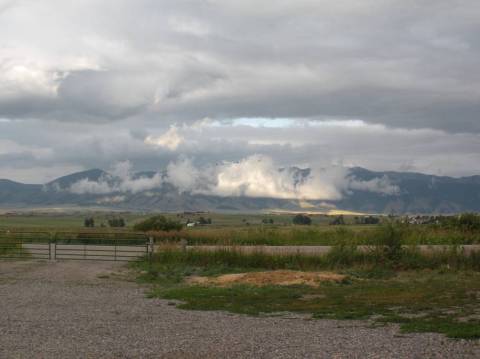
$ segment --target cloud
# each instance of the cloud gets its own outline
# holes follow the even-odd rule
[[[178,132],[177,127],[171,126],[167,132],[157,137],[151,136],[147,136],[144,141],[146,144],[156,146],[163,147],[172,151],[176,150],[185,140]]]
[[[384,176],[380,178],[374,178],[370,180],[366,181],[357,181],[353,180],[349,182],[348,188],[352,190],[358,190],[372,192],[380,193],[388,195],[398,195],[400,192],[400,188],[396,185],[391,183],[391,182],[387,176]]]
[[[326,117],[343,118],[354,117],[370,123],[378,123],[401,128],[434,128],[456,133],[469,131],[480,132],[479,118],[480,80],[476,70],[480,54],[476,36],[480,25],[480,4],[466,0],[451,4],[435,1],[416,2],[414,7],[391,1],[367,0],[358,5],[348,1],[296,1],[291,3],[266,0],[258,7],[249,1],[238,4],[228,1],[181,2],[164,0],[154,2],[143,0],[132,2],[123,0],[98,2],[90,0],[69,4],[51,0],[42,2],[20,2],[15,6],[7,6],[0,14],[0,41],[2,48],[0,59],[0,116],[16,119],[25,118],[82,122],[116,121],[137,116],[144,118],[174,121],[194,121],[199,118],[272,117],[306,118],[320,121]]]
[[[77,194],[105,194],[115,192],[115,188],[108,183],[107,180],[102,178],[101,180],[95,181],[87,179],[82,179],[74,183],[70,186],[68,190],[72,193]],[[57,187],[55,188],[58,190],[64,190]]]
[[[271,158],[275,167],[306,167],[331,169],[314,177],[327,179],[320,186],[332,199],[349,186],[330,186],[329,176],[340,176],[331,168],[359,166],[375,170],[405,170],[457,176],[476,174],[480,156],[480,89],[478,33],[480,29],[480,3],[468,0],[452,2],[427,0],[410,6],[398,1],[365,0],[361,2],[314,0],[283,1],[265,0],[260,7],[252,1],[225,1],[117,0],[68,2],[47,0],[41,1],[4,1],[0,7],[0,176],[22,181],[44,183],[66,173],[94,168],[108,168],[114,163],[129,160],[133,171],[165,168],[182,156],[189,159],[199,172],[203,190],[210,189],[220,167],[224,170],[222,178],[241,182],[246,193],[298,194],[287,178],[274,176],[266,164],[258,176],[274,181],[272,189],[252,184],[253,178],[236,178],[230,164],[251,168],[248,158],[256,154]],[[147,179],[143,185],[136,177],[121,183],[132,188],[154,186]],[[120,189],[86,183],[79,187],[98,192]],[[171,171],[172,180],[182,188],[189,188],[188,181]],[[305,184],[300,195],[314,196],[318,190]],[[365,189],[385,186],[386,191],[395,191],[384,183],[362,184]],[[230,192],[226,183],[216,190]]]
[[[303,170],[296,168],[281,169],[268,156],[254,155],[235,163],[227,162],[214,166],[208,166],[200,170],[193,165],[191,160],[184,158],[177,162],[170,163],[167,169],[167,181],[174,185],[182,192],[190,192],[194,194],[204,194],[220,196],[249,197],[259,197],[293,199],[338,200],[352,190],[360,190],[392,195],[398,194],[399,190],[397,186],[391,184],[387,177],[365,181],[360,181],[350,177],[348,168],[336,167]]]
[[[131,165],[128,161],[116,164],[108,175],[103,176],[97,181],[83,179],[76,182],[70,186],[69,191],[76,194],[93,194],[97,195],[115,193],[135,193],[146,192],[151,195],[150,189],[158,189],[165,183],[171,184],[180,192],[227,197],[254,197],[309,200],[340,200],[345,194],[349,194],[353,190],[360,190],[392,195],[399,194],[399,188],[391,183],[387,177],[377,178],[367,181],[360,181],[351,177],[348,168],[335,166],[319,169],[279,168],[270,157],[259,155],[254,155],[237,162],[225,162],[215,165],[210,164],[198,169],[190,158],[182,157],[168,164],[165,176],[157,172],[152,176],[135,177],[131,170]],[[108,201],[115,196],[102,199]]]
[[[160,187],[163,181],[160,173],[156,173],[151,176],[145,176],[135,177],[131,170],[131,162],[125,161],[116,164],[112,169],[110,174],[103,175],[97,180],[82,179],[70,185],[70,187],[66,190],[76,194],[105,194],[121,192],[122,193],[138,193]]]

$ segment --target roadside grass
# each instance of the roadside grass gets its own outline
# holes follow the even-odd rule
[[[480,254],[475,253],[467,255],[457,250],[453,250],[427,255],[418,252],[399,249],[399,253],[393,253],[377,246],[367,253],[362,253],[349,246],[339,246],[327,256],[247,254],[224,250],[209,252],[168,250],[156,254],[152,263],[142,262],[132,265],[143,271],[138,280],[152,285],[149,296],[181,301],[179,308],[197,310],[220,310],[251,315],[275,315],[279,313],[290,312],[310,315],[314,318],[345,319],[369,319],[372,324],[398,323],[403,332],[438,332],[454,338],[480,339]],[[273,270],[286,269],[308,271],[334,270],[348,276],[348,280],[339,283],[321,282],[317,288],[303,285],[279,286],[272,285],[261,287],[239,284],[226,287],[199,285],[188,285],[183,280],[190,275],[215,276],[227,273]]]
[[[0,256],[3,257],[27,257],[29,256],[27,252],[23,249],[21,244],[15,243],[10,240],[11,239],[5,238],[0,238]]]
[[[185,239],[189,245],[315,245],[336,245],[346,242],[356,245],[367,245],[376,244],[378,237],[382,235],[388,225],[326,226],[266,226],[222,228],[208,227],[189,228],[176,232],[155,232],[149,233],[159,242],[179,241],[181,239]],[[434,225],[411,226],[403,225],[394,225],[402,230],[402,243],[406,245],[427,245],[442,244],[449,245],[480,244],[480,231],[465,231],[453,228],[441,228]]]

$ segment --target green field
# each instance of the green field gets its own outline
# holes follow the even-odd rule
[[[315,318],[346,319],[370,319],[373,326],[391,322],[400,323],[402,332],[439,332],[454,338],[480,338],[480,308],[478,304],[480,293],[480,252],[469,256],[453,251],[427,256],[411,251],[405,251],[392,255],[384,250],[361,254],[352,249],[339,249],[324,257],[294,256],[275,256],[258,253],[248,254],[224,251],[214,252],[189,252],[167,251],[155,255],[153,265],[146,262],[135,265],[144,271],[138,281],[152,285],[149,296],[181,301],[180,308],[198,310],[222,310],[251,315],[276,315],[287,312],[307,314]],[[306,271],[334,271],[346,275],[346,279],[336,283],[326,282],[314,287],[303,285],[270,285],[258,286],[247,284],[237,284],[226,286],[188,284],[185,279],[195,276],[215,277],[221,274],[280,270],[284,269]]]
[[[134,223],[146,217],[147,216],[131,213],[116,213],[94,212],[66,213],[43,213],[29,212],[27,213],[5,214],[0,214],[0,230],[36,230],[40,231],[63,230],[80,230],[84,229],[84,219],[87,217],[93,217],[97,225],[96,228],[101,229],[100,225],[103,223],[107,225],[108,218],[121,217],[126,220],[127,228],[131,227]]]
[[[266,215],[260,214],[225,214],[207,213],[183,214],[165,214],[169,218],[184,223],[188,221],[198,221],[200,217],[211,219],[212,224],[188,228],[184,227],[181,231],[158,232],[149,232],[148,235],[154,237],[156,242],[177,242],[184,238],[191,245],[327,245],[350,244],[354,245],[375,244],[382,233],[382,225],[354,225],[353,216],[345,216],[346,225],[328,225],[334,217],[323,215],[312,215],[312,226],[292,225],[293,214]],[[47,233],[75,232],[80,233],[100,233],[118,232],[129,233],[133,231],[133,225],[148,217],[148,215],[128,212],[119,213],[93,212],[61,213],[32,213],[0,214],[0,236],[7,231],[14,233],[22,232]],[[400,228],[403,244],[415,245],[424,244],[446,244],[451,245],[480,244],[480,230],[454,228],[432,225],[405,225]],[[126,221],[126,228],[112,228],[108,226],[108,219],[121,217]],[[84,228],[84,220],[91,216],[95,222],[95,228]],[[264,222],[273,219],[273,224]],[[388,222],[385,217],[381,222]]]

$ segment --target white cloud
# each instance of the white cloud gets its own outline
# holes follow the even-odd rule
[[[227,162],[214,166],[207,166],[201,169],[196,168],[189,159],[183,159],[177,162],[170,163],[167,169],[167,180],[181,191],[186,192],[223,196],[267,197],[271,198],[296,199],[338,200],[351,190],[361,190],[387,194],[397,194],[399,190],[397,186],[392,185],[387,178],[376,179],[368,181],[359,181],[349,177],[349,172],[347,168],[335,166],[319,169],[311,169],[307,176],[300,175],[298,169],[281,169],[268,156],[254,155],[237,162]]]
[[[85,179],[80,180],[72,184],[68,190],[73,193],[78,194],[104,194],[120,192],[123,193],[137,193],[157,188],[161,186],[163,182],[162,177],[160,173],[155,173],[152,177],[147,176],[135,177],[134,176],[131,170],[131,163],[127,161],[116,163],[109,175],[103,176],[97,181]]]
[[[366,181],[350,181],[349,185],[349,189],[366,191],[380,193],[391,195],[396,195],[400,193],[400,188],[396,185],[392,184],[388,177],[384,176],[380,178],[376,178]]]
[[[188,158],[182,157],[177,161],[169,163],[167,167],[167,177],[166,181],[172,184],[176,187],[182,192],[193,191],[197,191],[201,185],[201,172],[193,165],[192,160]]]
[[[151,136],[147,136],[144,141],[146,144],[166,148],[172,151],[176,150],[185,140],[178,132],[177,128],[175,126],[171,126],[167,132],[157,137]]]
[[[93,181],[86,179],[82,179],[72,184],[68,190],[72,193],[77,194],[105,194],[109,193],[114,192],[113,188],[105,179],[101,179],[98,181]],[[58,186],[56,189],[58,190]]]
[[[394,195],[399,193],[399,188],[391,183],[386,177],[373,179],[368,181],[360,181],[350,177],[348,168],[334,166],[319,169],[314,168],[307,171],[296,168],[279,168],[270,157],[259,155],[253,155],[237,162],[225,162],[215,165],[210,164],[200,168],[196,167],[191,159],[184,157],[168,164],[165,179],[158,172],[152,177],[144,177],[134,178],[129,161],[116,164],[109,175],[101,178],[97,182],[84,179],[73,184],[69,189],[72,193],[81,194],[137,193],[144,192],[150,194],[149,190],[161,187],[162,183],[169,183],[176,187],[179,192],[185,192],[226,197],[258,197],[309,200],[338,200],[353,190],[360,190]]]

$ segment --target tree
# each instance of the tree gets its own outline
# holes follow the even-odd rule
[[[378,224],[380,221],[381,220],[377,217],[371,216],[359,217],[355,216],[357,217],[354,217],[355,224]]]
[[[311,223],[311,218],[305,215],[301,214],[297,214],[293,219],[293,224],[298,225],[310,225]]]
[[[181,230],[183,226],[180,222],[168,219],[162,215],[158,215],[149,218],[145,220],[134,225],[134,230],[139,231],[147,232],[148,231],[170,231],[174,230],[177,231]]]
[[[378,224],[380,221],[381,220],[377,217],[372,216],[368,216],[364,218],[364,223],[367,224]]]
[[[95,226],[94,219],[91,217],[87,218],[85,218],[84,221],[84,226],[88,228],[93,228]]]
[[[335,217],[330,223],[330,225],[344,225],[345,223],[343,215],[342,215]]]
[[[211,224],[212,222],[211,218],[209,218],[205,219],[202,215],[199,219],[199,224],[204,225]]]
[[[125,227],[125,222],[123,218],[113,218],[108,220],[108,223],[110,227]]]

